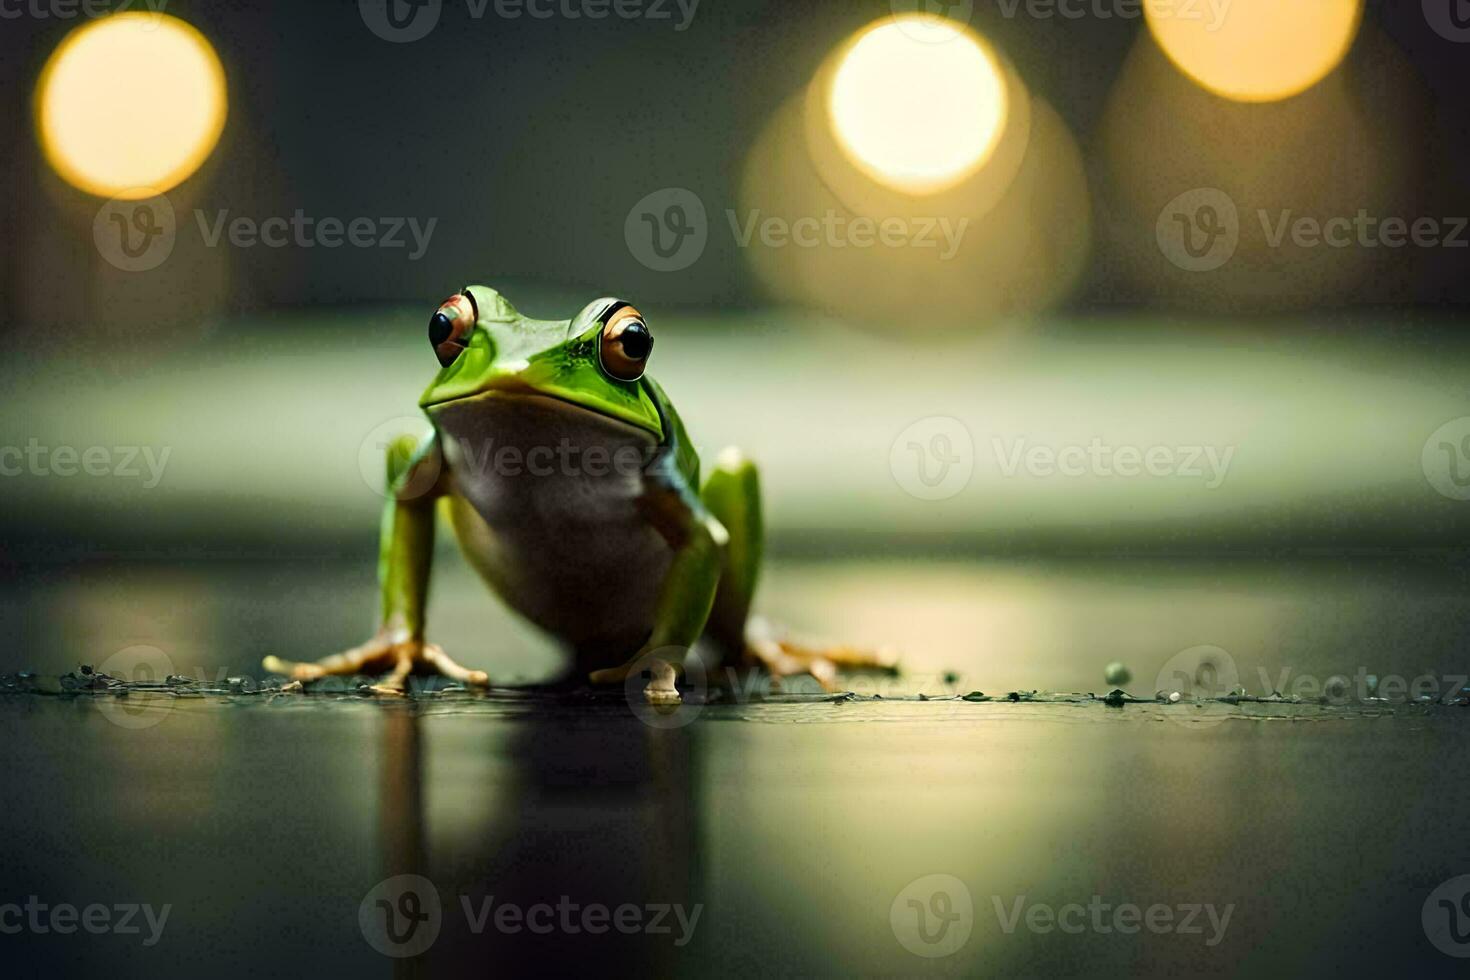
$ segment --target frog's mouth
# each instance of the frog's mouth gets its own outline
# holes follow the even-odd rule
[[[480,386],[478,390],[448,397],[432,402],[423,403],[421,407],[432,416],[437,411],[451,405],[479,399],[494,400],[544,399],[588,417],[613,421],[629,425],[649,434],[657,441],[663,441],[662,426],[653,424],[637,405],[622,405],[612,401],[590,399],[576,390],[545,382],[531,383],[520,373],[497,374]],[[658,420],[656,413],[652,419]]]

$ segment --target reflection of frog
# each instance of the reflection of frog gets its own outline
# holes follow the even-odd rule
[[[421,399],[435,433],[421,444],[400,438],[387,453],[390,497],[382,523],[379,575],[382,591],[382,626],[367,644],[315,663],[290,663],[267,657],[265,667],[301,680],[380,669],[392,671],[379,690],[400,691],[409,672],[420,666],[476,686],[490,683],[485,672],[464,668],[423,638],[436,509],[441,504],[470,563],[509,605],[570,646],[594,683],[621,683],[634,667],[651,669],[650,700],[675,700],[674,674],[694,641],[705,634],[724,654],[761,664],[775,676],[809,672],[830,689],[839,663],[857,667],[881,666],[873,656],[849,651],[814,651],[745,630],[761,558],[761,514],[757,471],[735,451],[726,449],[701,485],[700,462],[664,390],[644,373],[654,342],[647,323],[634,307],[613,299],[595,300],[570,321],[527,320],[493,289],[474,285],[445,301],[430,321],[429,336],[442,368]]]

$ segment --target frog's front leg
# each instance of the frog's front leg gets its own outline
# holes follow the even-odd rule
[[[697,497],[676,482],[656,488],[640,502],[646,517],[671,546],[674,555],[657,599],[651,633],[639,650],[622,666],[592,671],[588,678],[594,685],[623,683],[632,672],[644,672],[649,682],[644,690],[645,699],[654,703],[671,703],[680,700],[674,679],[707,622],[721,576],[721,554],[729,536]]]
[[[431,437],[419,446],[413,438],[404,435],[388,446],[387,463],[389,493],[381,523],[378,574],[382,593],[380,626],[374,637],[362,645],[314,662],[293,662],[270,656],[263,660],[264,669],[306,682],[326,676],[390,671],[374,689],[382,693],[402,693],[407,676],[419,668],[439,673],[465,684],[488,686],[488,676],[483,671],[467,669],[450,658],[441,648],[424,640],[425,611],[432,560],[436,504],[444,495],[443,464],[437,440]]]
[[[758,665],[767,670],[776,686],[782,677],[809,673],[827,691],[838,691],[838,670],[895,672],[897,663],[891,653],[839,645],[804,644],[778,634],[762,619],[749,616],[763,556],[763,524],[759,476],[756,466],[733,447],[721,452],[700,493],[706,508],[728,532],[720,583],[707,629],[710,639],[722,650],[727,661]]]

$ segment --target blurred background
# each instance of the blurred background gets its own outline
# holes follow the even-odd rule
[[[3,551],[12,621],[36,665],[69,666],[75,649],[116,648],[115,611],[77,615],[122,562],[162,578],[114,601],[132,617],[126,635],[249,669],[277,645],[332,648],[370,616],[382,445],[419,424],[414,402],[436,367],[422,325],[438,300],[468,282],[492,284],[533,317],[569,317],[595,295],[627,296],[649,314],[661,339],[654,367],[706,455],[736,443],[763,464],[774,581],[786,561],[804,569],[769,599],[812,593],[785,611],[820,628],[883,604],[864,624],[878,639],[1024,682],[1050,632],[1019,627],[1008,659],[996,656],[988,603],[1036,611],[1032,586],[975,585],[963,576],[1009,562],[1140,562],[1327,561],[1378,576],[1389,559],[1457,576],[1470,528],[1470,352],[1462,327],[1467,291],[1467,30],[1453,2],[1000,0],[957,4],[585,3],[372,0],[318,5],[175,2],[126,9],[40,0],[6,14],[4,288]],[[197,587],[239,604],[240,630],[183,624],[166,580],[190,561]],[[342,617],[273,613],[328,566]],[[276,589],[219,584],[236,562],[256,563]],[[1093,668],[1081,664],[1030,683],[1087,683]],[[908,618],[903,610],[937,600],[963,612]],[[1135,636],[1169,611],[1145,597]],[[40,589],[58,614],[35,617]],[[861,579],[835,592],[821,575]],[[1140,583],[1172,577],[1150,565]]]
[[[909,561],[903,574],[873,576],[872,591],[934,596],[914,562],[1403,559],[1455,570],[1470,534],[1470,352],[1461,326],[1470,258],[1466,30],[1455,3],[1006,0],[954,4],[582,3],[372,0],[318,5],[172,2],[125,9],[36,0],[5,22],[4,291],[3,543],[17,631],[65,663],[75,645],[109,644],[111,616],[29,617],[36,583],[75,588],[84,569],[121,561],[256,562],[279,574],[341,559],[351,615],[368,608],[383,443],[417,424],[416,398],[436,368],[422,325],[438,300],[469,281],[495,285],[530,316],[567,318],[596,295],[623,295],[648,312],[661,339],[654,367],[706,455],[737,443],[764,465],[771,554],[779,562]],[[943,618],[916,645],[962,661],[981,656],[990,623]],[[308,616],[302,645],[337,645],[336,626]],[[248,591],[245,615],[257,630],[279,596]],[[881,639],[912,644],[914,626],[895,613]],[[154,640],[161,611],[146,603],[135,632]],[[228,660],[252,665],[267,640],[257,635]],[[203,635],[165,628],[169,643],[209,647]]]
[[[565,319],[602,294],[635,302],[659,339],[652,366],[706,456],[737,443],[762,464],[770,541],[761,608],[799,629],[901,650],[908,673],[854,689],[883,695],[1103,689],[1103,664],[1122,660],[1146,698],[1189,651],[1208,648],[1252,694],[1369,673],[1431,679],[1435,697],[1463,686],[1470,534],[1470,112],[1470,5],[1460,0],[803,0],[1,1],[0,384],[0,670],[60,674],[82,663],[213,681],[258,673],[263,654],[308,660],[362,640],[372,625],[383,444],[420,424],[415,402],[437,367],[424,327],[439,300],[470,282],[494,286],[531,317]],[[685,958],[650,940],[532,942],[538,961],[727,972],[1212,973],[1454,966],[1418,918],[1426,893],[1467,868],[1456,724],[1420,705],[1347,711],[1325,726],[1317,710],[1175,726],[1161,709],[980,703],[732,704],[685,730],[646,730],[620,705],[445,704],[423,709],[290,698],[129,705],[3,695],[0,732],[15,754],[0,865],[16,894],[177,902],[171,941],[125,962],[152,976],[219,957],[261,973],[386,966],[352,916],[383,875],[414,869],[454,893],[707,901],[708,923]],[[1001,935],[988,913],[990,895],[1240,903],[1234,931],[1213,957],[1186,942]],[[559,653],[486,596],[442,540],[431,637],[500,684],[552,675]],[[984,933],[946,960],[910,957],[889,904],[933,872],[972,886]],[[90,973],[118,970],[115,946],[27,934],[23,954]],[[441,965],[497,962],[460,924],[437,950]]]
[[[1449,4],[1234,0],[1192,5],[984,0],[903,18],[903,3],[667,3],[567,14],[554,4],[172,2],[112,19],[38,1],[5,23],[4,281],[6,446],[109,448],[108,477],[27,462],[6,478],[5,539],[11,559],[115,552],[362,551],[378,499],[359,475],[359,449],[412,405],[435,367],[419,322],[442,296],[468,282],[492,283],[532,316],[568,317],[594,295],[629,296],[656,319],[661,339],[656,370],[707,451],[736,441],[767,464],[777,549],[1108,550],[1444,549],[1463,542],[1470,511],[1433,489],[1423,470],[1428,437],[1463,412],[1470,369],[1458,324],[1467,295],[1466,37]],[[1028,451],[1091,445],[1195,448],[1200,467],[1233,451],[1222,477],[1122,475],[1093,462],[1075,477],[1001,465]],[[893,470],[936,435],[968,457],[964,487],[913,496]],[[169,454],[157,479],[119,477],[121,445]]]

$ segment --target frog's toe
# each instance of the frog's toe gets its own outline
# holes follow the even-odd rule
[[[488,674],[482,670],[466,668],[448,656],[442,648],[435,644],[423,643],[419,652],[419,657],[441,674],[463,684],[476,687],[490,687],[490,680]]]
[[[275,656],[268,656],[262,659],[262,668],[271,673],[284,675],[290,680],[307,682],[330,676],[350,675],[367,672],[369,667],[392,651],[391,644],[386,642],[371,643],[312,662],[289,661]]]
[[[835,693],[842,690],[837,677],[840,671],[896,674],[898,670],[896,654],[886,649],[871,650],[838,644],[826,645],[801,642],[782,636],[778,637],[764,620],[753,618],[747,627],[746,646],[746,660],[764,669],[772,677],[772,688],[779,690],[782,677],[809,675],[826,691]]]
[[[669,661],[645,652],[641,652],[619,667],[601,669],[590,672],[588,676],[589,682],[596,685],[626,684],[632,675],[637,674],[647,681],[642,693],[646,702],[653,704],[677,704],[682,701],[676,683],[679,670]]]
[[[406,637],[401,629],[385,629],[365,644],[314,662],[295,662],[268,655],[262,662],[267,671],[283,675],[294,681],[310,682],[324,677],[380,673],[391,664],[391,670],[372,690],[378,694],[401,695],[405,693],[407,677],[422,667],[469,686],[488,687],[490,682],[486,672],[464,667],[452,659],[437,645]]]

